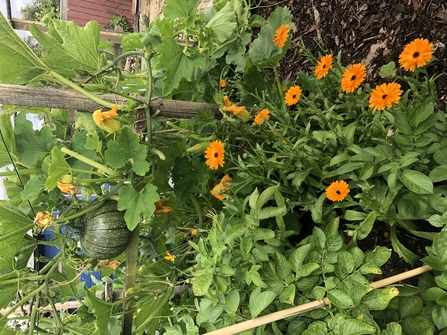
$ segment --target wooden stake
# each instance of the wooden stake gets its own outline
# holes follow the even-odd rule
[[[323,299],[276,312],[254,319],[246,321],[227,327],[206,333],[205,335],[227,335],[236,334],[246,330],[250,329],[272,322],[303,313],[316,309],[325,307],[330,303],[329,299],[326,297]],[[421,274],[432,270],[432,268],[426,265],[376,282],[370,283],[370,286],[375,289],[383,287]]]

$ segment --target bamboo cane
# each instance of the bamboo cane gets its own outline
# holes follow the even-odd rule
[[[326,296],[325,298],[298,306],[272,313],[261,317],[246,321],[237,324],[213,331],[209,332],[203,335],[227,335],[236,334],[246,330],[250,329],[272,322],[303,313],[316,309],[326,307],[330,302]],[[375,289],[390,285],[395,283],[421,274],[433,270],[427,264],[418,268],[374,282],[370,283],[370,286]]]

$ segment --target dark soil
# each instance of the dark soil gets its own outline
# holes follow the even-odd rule
[[[382,80],[378,75],[381,66],[393,61],[397,63],[398,57],[405,45],[417,38],[426,38],[435,45],[434,57],[437,59],[428,66],[430,75],[444,73],[436,82],[438,97],[437,108],[446,112],[447,96],[447,2],[443,0],[323,0],[297,1],[290,0],[277,3],[273,7],[271,2],[264,2],[267,6],[258,13],[266,18],[277,5],[289,7],[293,15],[292,40],[297,43],[301,42],[317,57],[328,52],[335,55],[341,52],[342,65],[346,66],[356,63],[367,65],[368,73],[366,84],[373,87]],[[305,56],[299,53],[299,47],[289,49],[279,70],[282,79],[289,78],[294,80],[298,71],[312,71],[308,64],[304,63]],[[377,245],[392,248],[389,236],[389,227],[377,224],[366,239],[358,242],[363,250],[373,250]],[[406,247],[421,257],[425,256],[425,246],[430,245],[430,241],[424,240],[400,230],[397,237]],[[390,261],[382,267],[383,275],[380,277],[386,277],[403,272],[414,267],[393,252]],[[417,278],[408,282],[417,284]]]

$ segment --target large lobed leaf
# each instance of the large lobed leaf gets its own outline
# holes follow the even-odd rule
[[[73,21],[53,20],[48,23],[48,32],[44,33],[37,28],[34,24],[30,26],[30,30],[37,41],[41,44],[45,51],[45,55],[42,60],[49,68],[62,75],[71,78],[77,76],[76,70],[94,71],[100,67],[100,59],[98,51],[100,29],[97,21],[90,21],[83,27],[78,26]]]
[[[6,84],[15,84],[19,85],[26,84],[47,71],[46,67],[12,28],[0,11],[0,82]]]

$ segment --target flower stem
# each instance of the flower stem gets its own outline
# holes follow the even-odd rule
[[[72,88],[86,97],[100,105],[110,108],[114,107],[116,104],[102,99],[95,95],[82,88],[78,85],[54,71],[50,70],[49,73],[50,76],[56,79],[57,82],[61,84],[66,85]],[[125,108],[125,105],[118,105],[118,109],[120,110]]]
[[[65,147],[62,147],[60,150],[64,153],[69,155],[103,172],[111,177],[122,177],[121,173],[120,173],[109,168],[104,165],[84,156]]]

